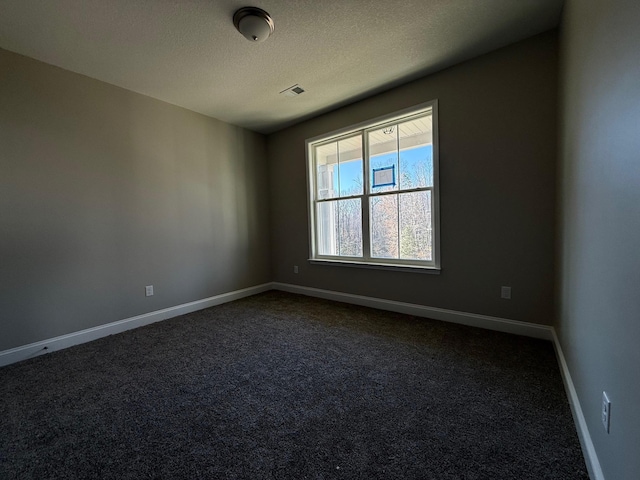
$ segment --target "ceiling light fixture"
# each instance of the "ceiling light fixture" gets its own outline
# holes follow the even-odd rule
[[[257,43],[265,41],[274,31],[274,22],[270,15],[265,11],[256,7],[245,7],[238,10],[234,13],[233,20],[234,25],[239,32],[246,38],[251,41]]]

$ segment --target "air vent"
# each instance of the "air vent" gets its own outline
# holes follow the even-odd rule
[[[305,92],[305,90],[297,84],[296,84],[280,92],[280,94],[281,94],[287,97],[294,97],[299,95]]]

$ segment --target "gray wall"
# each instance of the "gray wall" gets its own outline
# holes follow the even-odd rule
[[[557,145],[557,40],[555,32],[549,32],[270,135],[268,139],[271,193],[272,262],[276,281],[544,324],[553,322],[556,163]],[[305,145],[305,139],[433,99],[439,100],[442,271],[440,275],[386,271],[309,264]],[[510,301],[500,299],[500,285],[512,285],[514,298]],[[293,274],[293,265],[300,266],[300,274]]]
[[[562,29],[561,62],[561,187],[560,204],[559,319],[557,325],[561,343],[606,480],[637,480],[640,476],[640,28],[640,3],[635,0],[569,0],[565,7]],[[600,421],[601,397],[603,389],[608,392],[611,400],[611,433],[607,436]]]
[[[261,135],[0,49],[0,351],[163,308],[270,281],[268,234],[266,140]],[[155,297],[144,297],[144,285],[155,285]]]

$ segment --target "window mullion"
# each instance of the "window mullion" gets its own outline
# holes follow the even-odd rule
[[[340,256],[341,252],[341,240],[340,242],[341,227],[340,222],[341,224],[340,205],[340,201],[338,198],[335,203],[336,206],[337,226],[336,240],[337,244],[337,255]]]
[[[340,172],[339,141],[335,141],[335,148],[336,162],[334,168],[334,175],[337,176],[337,191],[334,191],[334,196],[336,211],[336,251],[338,256],[342,255],[341,254],[341,219],[340,196],[341,192],[340,181]]]
[[[371,259],[370,224],[369,211],[370,213],[370,204],[369,199],[370,187],[369,168],[370,170],[369,160],[368,133],[364,130],[361,137],[362,139],[363,165],[363,189],[364,187],[362,206],[362,230],[363,252],[363,258],[368,261]]]
[[[381,192],[377,192],[370,195],[368,196],[375,197],[380,197],[388,195],[394,195],[400,193],[409,193],[425,191],[433,191],[433,187],[421,187],[417,188],[404,190],[392,190]]]
[[[396,151],[398,168],[397,177],[398,178],[397,183],[398,192],[396,196],[397,212],[397,239],[398,255],[398,259],[401,259],[401,242],[400,219],[400,161],[399,135],[400,134],[399,129],[400,124],[397,124],[396,129]]]
[[[400,221],[400,198],[399,193],[396,193],[397,218],[397,237],[398,259],[401,259],[401,242]]]

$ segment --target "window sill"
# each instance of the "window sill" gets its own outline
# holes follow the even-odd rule
[[[384,270],[391,271],[402,271],[415,273],[436,274],[440,274],[441,269],[437,267],[427,266],[413,265],[382,263],[366,263],[344,260],[316,259],[308,259],[309,263],[318,265],[337,266]]]

